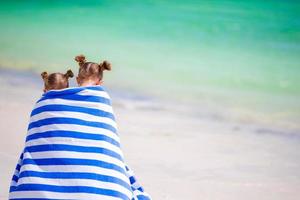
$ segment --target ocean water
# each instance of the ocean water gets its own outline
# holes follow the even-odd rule
[[[261,122],[271,126],[280,124],[281,128],[296,131],[300,129],[300,2],[275,0],[264,1],[216,0],[209,1],[149,0],[142,1],[126,0],[109,1],[105,0],[66,1],[0,1],[0,66],[18,69],[28,69],[38,72],[45,70],[52,71],[64,71],[69,68],[77,71],[77,66],[73,59],[75,55],[82,53],[86,55],[88,60],[97,62],[106,59],[113,63],[113,72],[106,73],[105,82],[125,90],[135,90],[180,102],[186,102],[201,111],[201,107],[211,106],[223,111],[223,116],[230,116],[245,123]]]

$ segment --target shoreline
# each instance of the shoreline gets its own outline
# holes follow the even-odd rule
[[[282,124],[278,125],[274,122],[268,120],[266,121],[258,117],[254,117],[250,114],[246,112],[236,113],[221,105],[217,105],[219,102],[204,102],[200,100],[198,103],[194,101],[176,100],[172,101],[163,97],[144,92],[121,88],[112,84],[104,85],[104,86],[112,97],[113,102],[115,105],[132,109],[139,109],[168,110],[166,111],[185,115],[189,117],[196,118],[203,120],[232,124],[232,130],[234,131],[242,129],[259,134],[272,134],[285,137],[300,138],[300,125],[289,126],[286,124]],[[29,87],[42,91],[43,83],[40,78],[39,74],[31,70],[22,70],[10,69],[0,66],[0,75],[4,80],[1,81],[2,87],[5,85],[8,87],[16,86]],[[70,79],[70,87],[76,87],[75,78]]]

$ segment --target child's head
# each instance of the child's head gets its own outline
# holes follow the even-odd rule
[[[80,55],[75,57],[75,61],[77,61],[79,65],[79,70],[77,79],[77,83],[81,86],[98,85],[99,85],[102,83],[103,73],[104,70],[111,70],[111,65],[109,62],[105,61],[102,62],[98,64],[99,63],[90,62],[86,62],[85,56],[84,55]]]
[[[69,87],[69,78],[71,78],[74,76],[72,71],[70,70],[68,70],[65,74],[59,73],[52,73],[48,75],[48,73],[46,72],[41,73],[42,78],[44,82],[44,92],[55,89],[56,90],[63,89]]]

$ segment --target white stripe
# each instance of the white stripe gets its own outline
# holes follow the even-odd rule
[[[95,180],[87,179],[55,179],[36,177],[23,177],[19,179],[18,184],[18,185],[23,184],[43,184],[57,186],[82,186],[93,187],[101,189],[108,189],[121,192],[122,193],[128,196],[132,196],[132,192],[123,186],[120,185],[115,183],[99,181]]]
[[[52,125],[47,125],[30,129],[29,131],[28,129],[28,135],[33,135],[31,134],[37,133],[49,131],[57,131],[55,130],[64,131],[74,131],[74,130],[78,132],[87,133],[91,134],[104,135],[113,139],[117,141],[118,142],[120,142],[120,140],[119,136],[115,133],[109,130],[101,128],[87,126],[79,125],[71,124],[73,125],[67,124],[50,124]]]
[[[115,121],[107,117],[104,117],[92,115],[84,113],[77,112],[61,111],[46,111],[48,112],[43,112],[38,114],[31,117],[30,120],[31,123],[34,122],[45,119],[50,118],[56,117],[73,118],[87,121],[92,122],[96,122],[105,123],[112,126],[116,129],[117,129]]]
[[[47,172],[74,172],[93,173],[100,174],[114,177],[118,178],[124,181],[130,185],[129,180],[127,176],[117,171],[110,169],[93,166],[67,165],[42,165],[38,166],[38,165],[27,164],[22,166],[21,171],[28,171]]]
[[[26,157],[23,158],[32,159],[38,159],[57,158],[65,158],[84,159],[91,159],[95,160],[102,161],[114,164],[124,169],[124,163],[117,159],[103,154],[97,153],[84,153],[78,152],[60,151],[47,151],[43,152],[31,152],[33,153],[26,152]]]
[[[140,188],[142,186],[137,182],[133,182],[135,183],[131,184],[132,187],[136,189]]]
[[[86,147],[92,147],[105,148],[109,150],[113,151],[123,157],[123,155],[121,149],[116,146],[104,141],[91,140],[81,139],[66,137],[50,137],[48,138],[41,138],[27,141],[26,143],[26,147],[34,146],[38,145],[53,144],[59,144],[70,145]]]
[[[12,174],[18,177],[19,175],[19,170],[15,170],[14,174]]]
[[[127,173],[129,177],[132,176],[134,176],[134,174],[132,170],[130,169],[125,172]]]
[[[13,180],[12,179],[10,186],[16,186],[17,184],[17,182]]]
[[[90,96],[88,95],[102,97],[109,99],[110,99],[110,97],[107,92],[103,91],[97,91],[88,89],[84,89],[86,90],[83,90],[77,93],[78,94],[83,96],[87,95]]]
[[[38,108],[42,106],[59,104],[60,105],[76,106],[78,107],[89,108],[98,109],[113,114],[113,111],[111,106],[100,102],[94,102],[82,101],[68,100],[56,98],[52,98],[54,99],[49,99],[43,100],[37,103],[36,104],[34,108],[34,109]]]
[[[38,191],[21,191],[17,192],[11,192],[9,196],[9,199],[18,198],[36,198],[55,199],[67,199],[86,200],[120,200],[120,198],[108,196],[101,195],[97,194],[81,193],[64,193],[56,192]]]
[[[17,164],[21,165],[22,162],[21,155],[19,159],[18,158],[18,163]]]

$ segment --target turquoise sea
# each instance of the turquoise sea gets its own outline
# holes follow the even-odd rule
[[[73,58],[76,54],[84,53],[90,61],[109,60],[113,65],[113,71],[106,74],[105,82],[125,90],[132,90],[191,105],[196,108],[208,105],[223,108],[224,116],[228,114],[234,118],[244,122],[261,122],[270,126],[280,125],[281,128],[295,131],[300,131],[300,1],[290,0],[242,1],[238,0],[184,1],[146,0],[142,1],[128,0],[109,1],[105,0],[66,1],[22,1],[0,1],[0,67],[38,71],[44,70],[53,71],[64,71],[68,68],[78,70]]]

